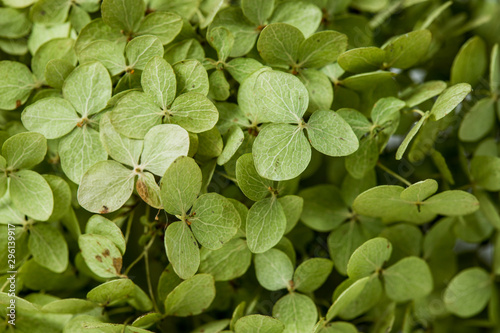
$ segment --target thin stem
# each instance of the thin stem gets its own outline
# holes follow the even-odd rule
[[[127,245],[130,234],[132,223],[134,217],[135,209],[133,209],[130,214],[127,223],[126,233],[125,236],[125,242]],[[148,206],[149,208],[149,205]]]
[[[152,300],[153,304],[153,306],[156,312],[160,313],[155,297],[152,286],[150,273],[149,262],[149,253],[150,252],[146,251],[144,256],[145,258],[145,265],[147,278],[148,288],[151,300]]]
[[[423,117],[425,116],[425,112],[422,111],[417,109],[412,109],[411,111],[415,113],[417,113]]]
[[[412,184],[404,178],[394,172],[385,166],[379,161],[378,163],[377,161],[377,166],[387,173],[391,175],[397,179],[401,182],[408,186],[411,186]]]
[[[153,235],[151,239],[148,244],[144,247],[144,249],[140,255],[128,266],[124,273],[124,275],[128,275],[128,274],[133,267],[134,266],[146,255],[146,253],[149,249],[153,243],[156,235]]]
[[[237,179],[230,176],[226,174],[219,171],[216,171],[216,173],[222,176],[227,179],[232,181],[237,184]]]

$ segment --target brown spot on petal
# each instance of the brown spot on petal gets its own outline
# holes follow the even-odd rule
[[[22,104],[21,100],[16,100],[16,108],[20,107]]]
[[[101,210],[98,212],[101,214],[105,214],[109,212],[109,208],[105,205],[103,205]]]
[[[147,200],[149,197],[148,189],[145,183],[145,182],[140,179],[136,182],[136,189],[138,193],[143,200],[147,202]]]
[[[110,253],[109,249],[105,249],[102,254],[103,254],[104,257],[108,257],[110,254]]]
[[[102,257],[98,255],[96,255],[95,258],[100,262],[102,262]]]
[[[113,258],[113,265],[117,274],[120,274],[122,266],[122,258],[118,257],[119,258]]]

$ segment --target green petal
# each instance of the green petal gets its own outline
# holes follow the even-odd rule
[[[247,243],[250,250],[254,253],[261,253],[267,251],[278,243],[283,236],[286,226],[286,216],[280,203],[274,197],[272,198],[264,199],[257,202],[251,207],[248,213],[246,224]]]
[[[5,141],[2,147],[2,156],[5,157],[7,165],[8,166],[14,169],[20,169],[31,168],[42,162],[47,151],[47,141],[43,135],[37,133],[23,132],[11,137]]]
[[[100,111],[104,108],[111,97],[112,87],[111,79],[107,70],[100,62],[92,62],[78,66],[67,78],[64,83],[62,90],[64,96],[74,107],[76,111],[84,117],[87,117]]]
[[[35,80],[33,75],[27,66],[18,62],[8,61],[0,61],[0,109],[9,110],[13,110],[25,103],[31,93],[32,89],[34,88]]]
[[[172,162],[180,156],[187,156],[189,149],[189,134],[182,128],[176,125],[166,124],[158,125],[150,129],[144,138],[144,148],[141,157],[141,167],[159,176],[163,176],[165,172]]]
[[[14,206],[22,213],[34,219],[41,221],[46,221],[52,213],[54,205],[52,191],[46,180],[36,172],[29,170],[21,170],[10,175],[10,195]]]
[[[294,178],[300,175],[308,167],[311,157],[311,148],[301,128],[295,125],[283,124],[271,124],[261,130],[254,143],[252,151],[254,159],[255,166],[259,174],[264,177],[273,180],[286,180]]]
[[[214,193],[207,193],[199,197],[195,202],[192,208],[191,213],[193,217],[189,216],[188,219],[191,223],[191,228],[196,238],[202,246],[212,250],[216,250],[220,248],[235,235],[241,223],[240,217],[234,205],[221,195]]]
[[[103,214],[109,213],[117,210],[122,207],[125,202],[129,199],[133,191],[135,174],[131,170],[126,168],[121,164],[114,161],[102,161],[95,164],[83,175],[78,191],[78,201],[82,207],[91,212]]]
[[[61,137],[68,133],[74,128],[75,128],[80,119],[72,105],[64,99],[55,97],[48,97],[40,100],[30,105],[22,112],[21,117],[24,126],[31,131],[40,133],[49,139],[53,139]]]
[[[164,243],[168,259],[172,265],[176,274],[183,279],[191,278],[197,271],[200,264],[200,252],[198,246],[198,244],[191,231],[185,222],[179,221],[181,222],[175,222],[169,225],[165,233],[165,239]]]
[[[78,127],[60,141],[59,148],[59,153],[61,161],[61,165],[64,172],[69,179],[78,184],[79,184],[84,173],[92,166],[96,163],[107,159],[107,153],[100,140],[99,133],[88,126],[84,125],[83,128]]]

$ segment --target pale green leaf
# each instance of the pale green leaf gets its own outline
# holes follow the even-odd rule
[[[172,265],[176,274],[182,279],[186,279],[193,276],[197,271],[200,264],[200,252],[198,246],[198,244],[191,231],[185,222],[181,221],[182,222],[175,222],[169,225],[165,233],[165,240],[164,242],[168,259]]]
[[[286,223],[285,234],[291,231],[295,227],[298,222],[302,214],[304,199],[296,195],[287,195],[278,199],[278,201],[281,205],[285,214],[286,218]]]
[[[270,65],[281,66],[295,66],[299,57],[299,49],[305,37],[299,29],[291,25],[283,23],[273,23],[266,26],[261,33],[257,43],[257,48],[261,57]]]
[[[228,130],[223,137],[224,143],[224,147],[222,153],[218,156],[217,161],[217,165],[223,165],[229,161],[236,153],[244,140],[244,134],[240,126],[236,125],[231,126]]]
[[[47,141],[44,136],[38,133],[23,132],[14,135],[5,141],[2,147],[2,156],[5,158],[7,166],[13,169],[19,169],[32,168],[43,161],[47,150]]]
[[[299,265],[295,271],[293,279],[294,285],[294,289],[303,292],[312,292],[320,287],[321,287],[331,273],[333,267],[333,263],[331,260],[323,258],[312,258],[303,262]]]
[[[122,265],[122,255],[120,251],[110,239],[102,235],[84,234],[79,237],[78,242],[83,258],[89,269],[98,276],[104,278],[111,278],[120,276]]]
[[[55,59],[59,59],[68,61],[71,65],[76,65],[77,60],[76,55],[74,49],[74,40],[69,38],[55,38],[43,44],[37,51],[32,59],[31,65],[32,65],[33,74],[40,80],[44,80],[44,75],[47,63],[51,60]]]
[[[46,64],[44,74],[44,78],[48,85],[52,87],[57,89],[61,89],[63,85],[65,80],[68,76],[75,68],[71,63],[65,60],[61,59],[52,59]]]
[[[148,170],[159,176],[163,176],[165,172],[172,162],[180,156],[187,156],[189,149],[189,134],[182,128],[176,125],[168,124],[164,124],[162,125],[158,125],[150,129],[144,138],[144,147],[141,158],[141,168]]]
[[[64,83],[62,90],[64,97],[74,106],[75,110],[85,118],[102,110],[106,105],[111,96],[112,88],[111,79],[107,70],[100,62],[92,62],[78,66],[67,78]]]
[[[423,259],[416,257],[408,257],[401,260],[383,271],[383,275],[386,295],[391,299],[397,302],[403,302],[423,297],[429,294],[433,288],[433,281],[430,269],[427,264]]]
[[[347,46],[347,36],[341,33],[334,31],[321,31],[312,35],[301,43],[298,56],[298,60],[301,67],[312,68],[319,68],[332,63],[337,60],[338,56],[346,50]]]
[[[291,333],[311,332],[318,318],[318,312],[315,304],[310,297],[297,293],[291,293],[286,295],[277,301],[273,307],[273,317],[281,321],[285,326],[285,330],[282,332]]]
[[[318,28],[321,22],[322,14],[321,9],[309,2],[302,2],[304,1],[297,2],[283,2],[276,7],[270,20],[271,23],[280,22],[286,23],[296,27],[301,31],[306,38],[313,34]]]
[[[429,209],[420,209],[418,203],[413,201],[407,201],[399,198],[404,189],[403,187],[392,185],[382,185],[370,189],[360,194],[355,200],[352,206],[354,210],[359,214],[374,217],[380,217],[385,222],[405,221],[419,224],[431,221],[437,215]]]
[[[429,99],[439,94],[445,90],[447,86],[445,82],[441,81],[427,81],[427,82],[420,84],[414,88],[406,90],[402,93],[401,97],[406,103],[407,107],[412,107],[416,106]]]
[[[110,157],[119,162],[133,167],[137,165],[143,148],[143,141],[139,140],[131,139],[122,135],[116,131],[110,119],[110,113],[106,113],[101,118],[99,124],[100,138],[103,145]]]
[[[30,13],[30,17],[33,22],[44,24],[51,24],[62,23],[66,20],[71,3],[70,1],[66,0],[38,0],[31,8]]]
[[[34,87],[35,79],[33,75],[26,65],[18,62],[10,61],[0,61],[0,109],[9,110],[13,110],[25,103]]]
[[[262,68],[264,66],[260,62],[254,59],[250,58],[236,58],[231,60],[226,64],[225,69],[230,73],[233,78],[241,84],[245,79],[253,73]]]
[[[385,51],[380,49],[376,47],[362,47],[349,50],[341,54],[338,58],[338,62],[341,67],[345,70],[349,72],[356,73],[360,73],[374,71],[382,68],[385,57]]]
[[[283,235],[286,227],[286,216],[279,202],[273,197],[257,201],[251,208],[248,213],[246,224],[246,229],[247,243],[250,250],[254,253],[261,253],[267,251],[279,242]]]
[[[151,35],[147,35],[145,36],[140,36],[133,39],[128,43],[125,49],[125,54],[128,61],[129,67],[136,69],[143,70],[148,62],[155,56],[162,57],[164,53],[163,46],[159,38]]]
[[[235,6],[231,6],[220,11],[215,17],[211,25],[211,29],[222,26],[229,30],[233,34],[234,40],[234,46],[230,55],[232,57],[239,57],[248,53],[254,45],[259,32],[255,29],[255,25],[248,21],[243,14],[242,9]]]
[[[217,69],[210,74],[209,79],[210,88],[208,96],[212,99],[219,101],[224,101],[230,97],[231,91],[230,93],[231,86],[227,80],[223,70]]]
[[[196,60],[187,60],[181,61],[174,64],[173,68],[176,76],[177,84],[177,96],[188,92],[192,92],[201,94],[205,96],[209,93],[209,80],[207,72],[203,66],[200,62]]]
[[[304,200],[304,206],[301,217],[302,222],[311,229],[323,232],[333,230],[349,217],[349,211],[343,200],[340,192],[337,187],[330,185],[316,185],[302,190],[299,194]]]
[[[14,39],[22,37],[30,33],[31,24],[26,11],[19,10],[12,8],[10,8],[9,4],[5,4],[9,7],[0,9],[0,36],[4,38]]]
[[[64,237],[59,230],[50,225],[42,223],[39,223],[34,225],[30,228],[29,247],[31,253],[34,259],[39,265],[48,269],[56,273],[61,273],[65,271],[69,263],[68,256],[69,258],[68,246]]]
[[[246,18],[248,18],[251,22],[260,26],[266,24],[267,20],[271,15],[274,9],[275,1],[273,0],[241,0],[241,7]]]
[[[487,54],[486,43],[478,36],[474,36],[465,42],[461,47],[454,59],[451,70],[451,83],[452,85],[463,82],[468,83],[472,86],[476,86],[486,71],[487,65]]]
[[[400,36],[393,39],[383,48],[386,56],[384,65],[386,68],[391,67],[406,69],[415,65],[427,54],[432,38],[432,36],[429,30],[417,30]]]
[[[124,45],[110,42],[106,40],[98,40],[89,44],[79,52],[78,56],[80,63],[84,63],[88,62],[97,61],[103,64],[112,76],[125,72],[127,68],[126,60],[124,54]]]
[[[207,193],[199,197],[195,202],[193,206],[188,220],[191,224],[191,228],[196,238],[202,246],[212,250],[216,250],[220,248],[235,235],[241,223],[239,214],[233,204],[227,200],[224,196],[216,193]]]
[[[475,182],[480,186],[489,191],[495,191],[495,192],[500,190],[500,158],[493,156],[479,156],[474,157],[471,162],[471,173],[473,177]]]
[[[270,122],[285,123],[300,123],[302,117],[307,109],[309,101],[308,92],[300,80],[291,74],[277,71],[262,71],[256,78],[255,86],[253,87],[255,97],[257,100],[256,104],[259,109],[258,112],[265,114],[267,118]]]
[[[127,41],[125,36],[118,30],[111,27],[104,22],[102,18],[97,18],[92,21],[84,27],[80,32],[76,41],[75,46],[75,51],[79,57],[80,52],[91,43],[98,40],[102,40],[107,41],[113,43],[120,44],[122,50],[123,50]]]
[[[370,278],[367,276],[356,281],[348,288],[339,295],[339,296],[330,307],[326,315],[326,320],[330,321],[334,318],[345,308],[352,302],[357,299],[357,298],[363,290]]]
[[[189,209],[193,204],[197,197],[201,189],[202,181],[202,174],[200,168],[192,158],[185,156],[180,156],[172,162],[166,171],[161,181],[161,199],[164,209],[171,214],[175,215],[179,215],[187,213]]]
[[[96,213],[104,214],[115,211],[123,206],[123,205],[130,197],[133,191],[135,174],[129,169],[114,161],[102,161],[95,164],[83,175],[78,191],[78,201],[82,207],[91,212]]]
[[[200,272],[211,274],[216,281],[227,281],[235,279],[243,275],[248,269],[251,263],[252,255],[247,246],[245,241],[239,238],[235,238],[224,244],[219,250],[210,250],[202,246],[200,253],[201,257]]]
[[[318,110],[329,110],[332,104],[334,97],[334,92],[333,87],[329,78],[322,72],[318,70],[314,69],[305,69],[300,71],[298,77],[304,85],[308,91],[309,95],[309,103],[308,112],[314,112]]]
[[[171,64],[175,64],[178,62],[189,59],[194,59],[202,61],[205,56],[204,50],[199,41],[193,38],[190,38],[172,45],[165,48],[164,58]]]
[[[67,298],[65,299],[57,300],[49,303],[43,306],[40,310],[46,313],[65,314],[73,314],[84,313],[92,310],[97,307],[96,303],[85,300],[76,298]]]
[[[245,154],[238,158],[236,165],[236,178],[240,189],[250,200],[258,201],[271,195],[270,189],[273,189],[273,181],[267,179],[260,176],[255,168],[252,154]]]
[[[417,134],[420,129],[429,116],[430,115],[427,111],[411,129],[405,137],[403,141],[398,148],[398,149],[396,153],[396,160],[401,160],[408,146],[411,141]]]
[[[271,124],[262,129],[254,143],[252,152],[253,154],[255,166],[259,174],[264,177],[273,180],[286,180],[294,178],[298,176],[305,170],[309,163],[311,158],[311,148],[301,128],[295,125],[285,124]]]
[[[477,267],[473,267],[465,270],[456,275],[447,287],[443,297],[446,309],[452,313],[464,318],[472,317],[482,311],[488,302],[491,296],[491,289],[493,281],[492,282],[491,277],[484,269]]]
[[[100,215],[93,215],[88,221],[85,228],[85,234],[91,234],[100,235],[105,237],[112,241],[120,251],[124,255],[126,248],[126,244],[125,239],[120,228],[113,222],[107,219]]]
[[[46,180],[36,172],[29,170],[20,170],[10,175],[10,182],[9,186],[10,196],[14,207],[22,213],[34,219],[41,221],[46,221],[52,214],[54,204],[52,191]]]
[[[58,220],[70,214],[69,210],[72,200],[72,193],[70,188],[66,181],[60,177],[53,175],[44,174],[46,175],[42,175],[49,185],[52,191],[54,200],[54,205],[52,213],[49,219],[51,221]],[[66,226],[63,221],[63,225],[68,229],[72,229]]]
[[[193,316],[201,313],[209,307],[215,297],[215,293],[214,278],[208,274],[198,274],[184,281],[175,288],[167,297],[165,301],[165,314],[181,317]]]
[[[162,44],[165,45],[169,43],[174,40],[177,35],[181,32],[183,25],[182,17],[174,13],[170,12],[161,12],[160,11],[151,13],[144,18],[141,23],[137,31],[137,35],[153,35],[159,38]]]
[[[458,135],[461,141],[468,142],[472,142],[477,141],[487,135],[492,130],[495,123],[495,102],[490,98],[483,98],[474,105],[465,116],[460,124]]]
[[[161,109],[150,100],[146,94],[136,91],[132,91],[124,96],[119,100],[111,113],[111,122],[117,131],[122,134],[131,138],[139,139],[143,139],[147,132],[156,125],[161,124],[164,115]]]
[[[242,317],[235,322],[234,329],[235,333],[282,333],[284,330],[284,325],[278,320],[268,316],[260,315],[256,314]]]
[[[357,317],[371,309],[379,302],[383,294],[383,289],[382,282],[378,275],[374,274],[370,276],[368,281],[358,296],[349,303],[340,311],[339,316],[340,317],[347,320],[351,320]],[[342,282],[335,290],[333,297],[334,301],[336,300],[341,293],[355,283],[356,279],[347,279]]]
[[[214,104],[206,97],[200,93],[188,92],[176,98],[167,115],[167,121],[181,126],[192,133],[198,133],[210,130],[214,127],[218,120],[219,114]]]
[[[146,65],[141,76],[141,84],[145,93],[149,95],[149,97],[153,99],[158,106],[165,110],[169,107],[174,100],[176,92],[176,78],[172,66],[161,57],[153,57]]]
[[[332,111],[316,111],[309,119],[306,127],[310,142],[313,147],[320,152],[330,156],[343,156],[351,154],[358,149],[359,145],[358,139],[349,125],[340,115]]]
[[[234,38],[232,34],[229,30],[224,27],[218,27],[209,30],[207,36],[207,40],[212,47],[217,51],[218,60],[225,62],[229,56],[233,47],[234,43]]]
[[[479,202],[473,195],[467,192],[458,190],[453,190],[449,191],[446,191],[433,196],[424,202],[424,208],[436,214],[451,216],[457,216],[471,214],[479,209]]]
[[[413,184],[401,192],[400,197],[401,199],[411,201],[419,201],[421,202],[428,198],[432,195],[435,194],[438,189],[438,183],[433,179],[427,179]]]
[[[387,0],[353,0],[352,3],[353,7],[363,11],[373,12],[377,12],[383,9],[390,2]]]
[[[384,263],[388,261],[392,253],[392,244],[386,239],[381,237],[377,237],[366,242],[355,250],[350,259],[347,266],[347,273],[350,278],[358,279],[369,275],[382,269]]]
[[[352,220],[351,222],[343,224],[330,233],[327,241],[331,259],[334,261],[336,270],[343,275],[347,275],[347,264],[353,252],[366,241],[371,237],[370,233],[366,230],[362,224]]]
[[[102,305],[107,305],[114,304],[125,299],[129,297],[133,294],[135,287],[134,283],[129,279],[116,279],[105,282],[94,288],[87,293],[87,298],[92,301]]]
[[[146,8],[145,4],[143,0],[103,0],[101,7],[101,12],[104,23],[117,30],[122,30],[126,33],[131,33],[136,31],[143,16]]]
[[[489,78],[490,90],[493,94],[498,92],[498,91],[500,87],[500,57],[498,49],[498,44],[495,44],[491,50],[490,65]]]
[[[93,129],[86,125],[82,127],[78,127],[60,141],[59,146],[59,152],[62,168],[67,177],[75,183],[79,184],[84,173],[93,165],[100,161],[105,161],[107,158],[107,153],[100,140],[99,133]]]
[[[61,137],[70,132],[80,121],[80,119],[72,105],[68,101],[61,98],[53,97],[48,97],[40,100],[30,105],[22,111],[21,118],[24,126],[31,131],[40,133],[49,139],[53,139]]]
[[[455,109],[465,98],[471,91],[472,89],[470,85],[466,83],[459,83],[448,88],[441,93],[431,109],[431,115],[435,120],[439,120]]]
[[[255,272],[260,285],[265,288],[272,291],[288,288],[292,282],[293,274],[293,265],[289,258],[284,252],[275,249],[271,249],[265,252],[256,254],[254,258]]]
[[[148,172],[141,172],[136,182],[136,190],[139,195],[148,205],[158,209],[162,209],[163,207],[161,202],[161,198],[160,187],[157,182],[154,175]]]

